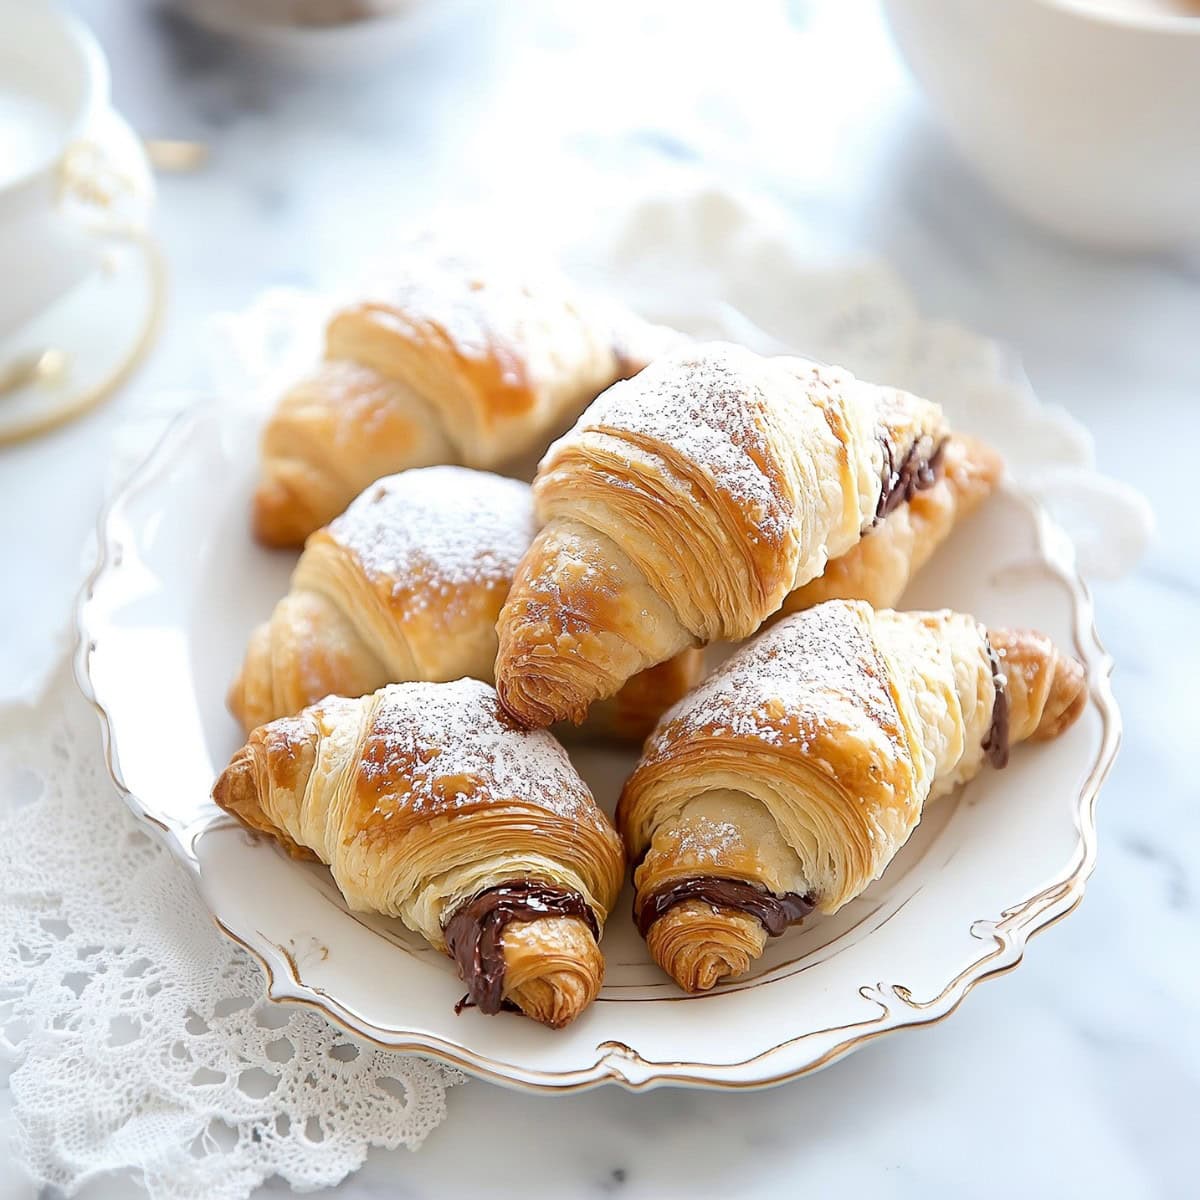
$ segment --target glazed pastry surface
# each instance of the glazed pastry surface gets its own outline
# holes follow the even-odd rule
[[[460,467],[440,466],[403,472],[371,484],[338,519],[310,537],[294,572],[288,594],[251,636],[244,663],[231,689],[228,703],[245,732],[273,719],[295,713],[329,694],[358,697],[393,681],[446,681],[468,676],[490,682],[497,650],[496,621],[518,564],[536,533],[530,487],[518,481]],[[641,740],[659,716],[699,679],[699,653],[688,651],[634,678],[615,696],[595,708],[585,728],[588,736]]]
[[[750,642],[662,719],[622,795],[616,818],[635,868],[636,912],[654,958],[688,990],[705,990],[723,977],[740,975],[761,953],[766,937],[814,910],[833,914],[879,876],[916,827],[925,804],[973,777],[986,762],[1003,767],[1011,744],[1055,737],[1075,721],[1087,699],[1083,668],[1039,633],[986,628],[972,617],[952,612],[910,613],[873,610],[863,602],[830,601],[782,620]],[[742,886],[744,894],[722,894],[713,881]]]
[[[296,715],[256,728],[216,782],[213,799],[250,827],[272,836],[294,854],[324,861],[351,909],[394,916],[456,960],[471,1002],[491,1013],[506,1003],[555,1028],[571,1021],[593,1000],[604,975],[597,939],[621,886],[624,864],[620,840],[559,745],[549,733],[520,731],[502,712],[493,689],[477,680],[395,684],[358,699],[330,697]]]
[[[878,609],[896,606],[910,582],[957,525],[978,508],[997,486],[1004,467],[998,453],[977,439],[954,434],[946,441],[937,480],[929,487],[918,491],[867,532],[850,550],[827,563],[823,573],[785,598],[780,615],[796,612],[830,599],[863,599]]]
[[[502,701],[518,720],[531,726],[581,719],[592,702],[612,694],[632,675],[689,647],[748,637],[795,592],[940,479],[948,432],[940,407],[906,393],[860,382],[845,371],[793,358],[764,358],[732,345],[693,346],[661,357],[633,380],[610,388],[589,407],[571,432],[550,447],[534,482],[534,497],[541,530],[523,559],[499,622],[500,644],[496,675]],[[919,540],[897,532],[877,534],[911,553]]]
[[[339,514],[372,481],[407,468],[446,463],[492,468],[539,450],[597,394],[617,380],[635,373],[657,352],[680,339],[675,333],[648,324],[619,306],[581,292],[556,273],[421,252],[357,302],[334,313],[326,329],[324,363],[283,395],[262,436],[262,475],[254,498],[253,522],[256,535],[268,545],[295,546]]]

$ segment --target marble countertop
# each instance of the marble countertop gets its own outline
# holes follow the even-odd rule
[[[242,307],[267,284],[325,285],[385,246],[392,231],[438,207],[493,199],[544,207],[563,194],[563,180],[599,171],[634,188],[664,165],[732,179],[778,203],[797,226],[837,247],[864,248],[893,262],[928,313],[952,318],[1017,348],[1041,396],[1070,408],[1094,433],[1101,468],[1142,488],[1157,512],[1159,535],[1140,571],[1119,583],[1096,586],[1098,625],[1117,663],[1116,689],[1125,714],[1125,747],[1100,802],[1100,864],[1081,910],[1034,942],[1020,971],[977,990],[949,1022],[875,1044],[814,1077],[765,1093],[731,1096],[669,1090],[634,1096],[612,1088],[563,1099],[527,1098],[474,1082],[449,1094],[450,1116],[418,1153],[377,1151],[336,1193],[346,1199],[464,1195],[684,1197],[867,1194],[878,1197],[1054,1195],[1193,1196],[1200,1186],[1193,1145],[1200,1090],[1200,785],[1190,757],[1200,742],[1197,708],[1183,689],[1200,671],[1200,544],[1188,506],[1200,427],[1200,262],[1184,257],[1116,257],[1060,243],[1009,214],[948,150],[892,52],[876,8],[866,0],[734,6],[666,3],[451,5],[384,68],[315,79],[265,64],[190,29],[155,4],[73,0],[112,58],[116,104],[144,135],[204,140],[212,157],[202,172],[161,178],[158,224],[174,273],[172,309],[164,338],[132,386],[100,412],[39,442],[0,452],[0,538],[14,566],[0,595],[0,693],[16,692],[51,661],[81,575],[80,554],[101,497],[117,431],[163,395],[204,386],[203,320],[212,310]],[[88,1186],[85,1197],[130,1194],[120,1180]]]

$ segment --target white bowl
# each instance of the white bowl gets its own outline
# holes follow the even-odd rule
[[[431,6],[423,0],[397,0],[394,5],[358,19],[322,24],[294,23],[235,0],[175,0],[176,6],[196,24],[215,33],[236,38],[277,63],[301,70],[334,75],[376,67],[400,55],[451,2],[443,0]]]
[[[883,0],[896,43],[955,145],[1000,194],[1026,216],[1068,237],[1121,249],[1160,249],[1200,243],[1200,18],[1127,5],[1118,10],[1075,0]]]

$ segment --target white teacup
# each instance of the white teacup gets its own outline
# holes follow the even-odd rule
[[[1200,245],[1200,15],[1190,16],[1183,0],[884,0],[894,38],[957,148],[1017,210],[1067,236],[1118,248],[1139,249]]]
[[[104,233],[93,212],[73,198],[67,166],[71,152],[87,148],[89,135],[103,122],[109,110],[109,72],[101,49],[83,26],[50,5],[29,0],[0,0],[0,339],[15,331],[81,282],[98,264]]]

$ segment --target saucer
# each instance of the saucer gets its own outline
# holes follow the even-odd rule
[[[153,202],[154,184],[143,147],[129,125],[117,114],[107,110],[88,132],[86,143],[96,161],[103,161],[106,177],[118,181],[120,192],[114,204],[100,212],[100,237],[105,243],[96,269],[75,288],[13,334],[0,339],[0,444],[23,440],[59,426],[88,411],[113,394],[132,373],[155,340],[165,301],[166,273],[160,249],[146,227]],[[87,186],[87,177],[73,182]]]

